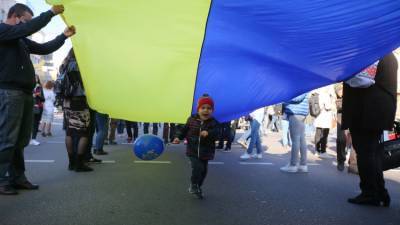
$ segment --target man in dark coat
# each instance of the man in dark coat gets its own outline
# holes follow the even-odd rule
[[[9,195],[14,195],[18,192],[14,189],[26,189],[31,190],[38,189],[38,185],[31,184],[25,176],[25,168],[23,152],[24,147],[29,143],[31,133],[33,112],[33,99],[32,92],[35,85],[35,73],[33,65],[30,59],[30,54],[47,55],[59,49],[67,38],[75,34],[75,27],[68,27],[64,32],[53,40],[43,44],[39,44],[27,38],[47,25],[54,16],[63,12],[65,8],[61,5],[52,7],[52,9],[33,19],[33,11],[27,6],[19,3],[11,7],[6,22],[0,24],[0,194]]]
[[[379,145],[383,131],[392,129],[395,117],[397,97],[397,60],[393,54],[389,54],[379,61],[375,80],[375,84],[367,88],[351,88],[348,84],[344,84],[342,129],[350,129],[354,148],[357,154],[357,158],[360,180],[360,187],[362,192],[359,196],[347,200],[351,203],[357,204],[380,205],[389,206],[390,202],[390,198],[385,186],[382,168],[383,149]]]

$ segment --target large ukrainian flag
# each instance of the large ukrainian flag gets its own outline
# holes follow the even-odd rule
[[[149,122],[184,122],[196,105],[196,99],[204,93],[210,94],[216,102],[216,117],[222,120],[232,119],[260,107],[287,100],[309,90],[349,78],[391,51],[400,46],[400,0],[331,0],[327,1],[317,0],[170,0],[46,0],[50,4],[64,4],[66,9],[64,16],[66,22],[77,27],[78,33],[73,38],[73,43],[91,107],[115,118]]]

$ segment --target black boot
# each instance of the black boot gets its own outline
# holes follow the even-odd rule
[[[385,207],[389,207],[390,206],[391,200],[389,193],[388,193],[386,189],[384,192],[380,194],[380,198],[383,206]]]
[[[77,158],[75,170],[77,172],[88,172],[93,171],[93,169],[86,165],[84,161],[84,155],[77,155]]]
[[[358,197],[348,199],[348,202],[354,204],[365,205],[380,206],[381,200],[372,196],[368,196],[363,194],[361,194],[357,196]]]
[[[69,162],[68,169],[69,170],[71,171],[75,169],[75,163],[74,154],[72,154],[68,153]]]

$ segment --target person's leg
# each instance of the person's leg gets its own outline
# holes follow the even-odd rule
[[[201,162],[198,158],[194,157],[189,157],[189,158],[191,162],[192,171],[191,180],[191,184],[193,185],[197,185],[197,187],[199,187],[201,180],[203,171]]]
[[[153,135],[156,135],[157,137],[158,133],[158,123],[153,123],[153,130],[152,131]]]
[[[322,128],[318,128],[317,126],[315,136],[315,149],[316,153],[322,153],[321,146],[322,132]],[[293,138],[292,136],[292,140],[293,142]]]
[[[327,143],[328,142],[329,128],[323,128],[322,131],[322,137],[320,142],[321,144],[321,153],[326,153]]]
[[[285,146],[285,149],[288,145],[289,139],[288,141],[289,133],[289,121],[287,119],[283,119],[281,122],[282,136],[282,144],[284,148]]]
[[[24,94],[23,114],[21,123],[20,130],[18,137],[18,141],[16,145],[16,151],[14,152],[12,165],[11,168],[13,168],[9,171],[11,182],[17,184],[22,184],[28,181],[25,175],[24,149],[29,143],[31,132],[33,116],[32,111],[33,103],[33,99],[31,95]],[[31,189],[37,189],[37,185],[36,187]]]
[[[125,121],[126,132],[128,136],[128,141],[130,140],[131,142],[133,137],[132,132],[132,122],[128,121]]]
[[[24,114],[24,108],[25,100],[24,93],[20,91],[16,91],[6,90],[0,89],[0,160],[0,187],[10,186],[10,177],[7,176],[11,169],[15,167],[13,164],[13,158],[15,153],[18,149],[17,146],[21,140],[20,139],[22,131],[21,129],[26,129],[28,133],[28,139],[30,139],[30,135],[32,127],[32,116],[29,122]],[[32,106],[32,102],[28,105]],[[11,180],[15,179],[11,176]],[[17,194],[15,192],[11,194]]]
[[[37,137],[38,129],[39,131],[40,117],[41,117],[40,114],[35,114],[33,115],[32,134],[32,138],[34,141]],[[44,133],[44,130],[43,131]]]
[[[219,124],[218,131],[218,144],[217,149],[223,149],[224,143],[224,128],[223,124]]]
[[[258,121],[254,120],[252,120],[251,123],[251,129],[250,138],[251,138],[247,152],[249,154],[251,154],[253,151],[253,149],[256,145],[259,138],[259,131],[260,125]],[[257,150],[258,152],[258,149]]]
[[[291,157],[290,164],[292,166],[296,166],[299,160],[299,155],[301,139],[301,135],[300,131],[301,127],[300,127],[298,119],[297,120],[296,116],[291,115],[290,117],[289,115],[289,125],[290,135],[292,139]]]
[[[346,160],[346,136],[345,131],[341,129],[341,124],[339,121],[337,124],[337,136],[336,145],[337,157],[338,169],[340,166],[342,170],[344,168],[344,164]]]
[[[96,113],[96,121],[97,131],[95,147],[95,155],[98,151],[102,152],[103,150],[104,142],[107,132],[107,122],[108,120],[107,115],[99,113]]]
[[[173,142],[173,140],[175,137],[176,125],[174,123],[170,123],[170,130],[169,137],[171,142]]]
[[[202,187],[203,184],[208,172],[208,160],[200,160],[202,165],[202,171],[201,178],[199,183],[199,187]]]
[[[90,120],[88,130],[89,128],[87,150],[85,155],[85,159],[92,162],[101,162],[101,160],[97,159],[94,158],[92,152],[93,142],[95,131],[95,119],[96,113],[95,111],[90,109],[89,111],[90,115]]]
[[[165,144],[167,144],[169,141],[169,127],[168,123],[164,123],[163,126],[163,139]]]
[[[93,169],[86,165],[85,162],[85,156],[87,149],[88,141],[88,137],[80,136],[78,141],[77,156],[75,172],[86,172],[93,171]]]
[[[304,116],[296,116],[298,121],[298,129],[300,137],[300,166],[306,166],[307,164],[307,147],[305,129],[305,124],[304,122],[306,117]]]
[[[144,134],[148,134],[149,132],[149,123],[144,123],[143,126],[144,129],[143,130]]]
[[[117,120],[111,118],[110,121],[110,126],[108,139],[111,144],[115,143],[115,137],[117,125]]]
[[[384,188],[383,174],[381,166],[381,162],[377,162],[382,158],[380,158],[379,147],[379,141],[381,132],[371,132],[355,130],[350,130],[351,134],[354,148],[357,154],[357,161],[360,180],[360,187],[363,195],[368,197],[377,198],[379,194]]]
[[[133,125],[133,137],[135,141],[138,137],[139,135],[139,123],[137,122],[133,122],[132,127]]]

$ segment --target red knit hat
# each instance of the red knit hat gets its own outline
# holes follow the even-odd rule
[[[202,106],[206,104],[210,105],[213,110],[214,108],[214,102],[212,98],[207,95],[203,95],[198,101],[197,108],[198,111]]]

